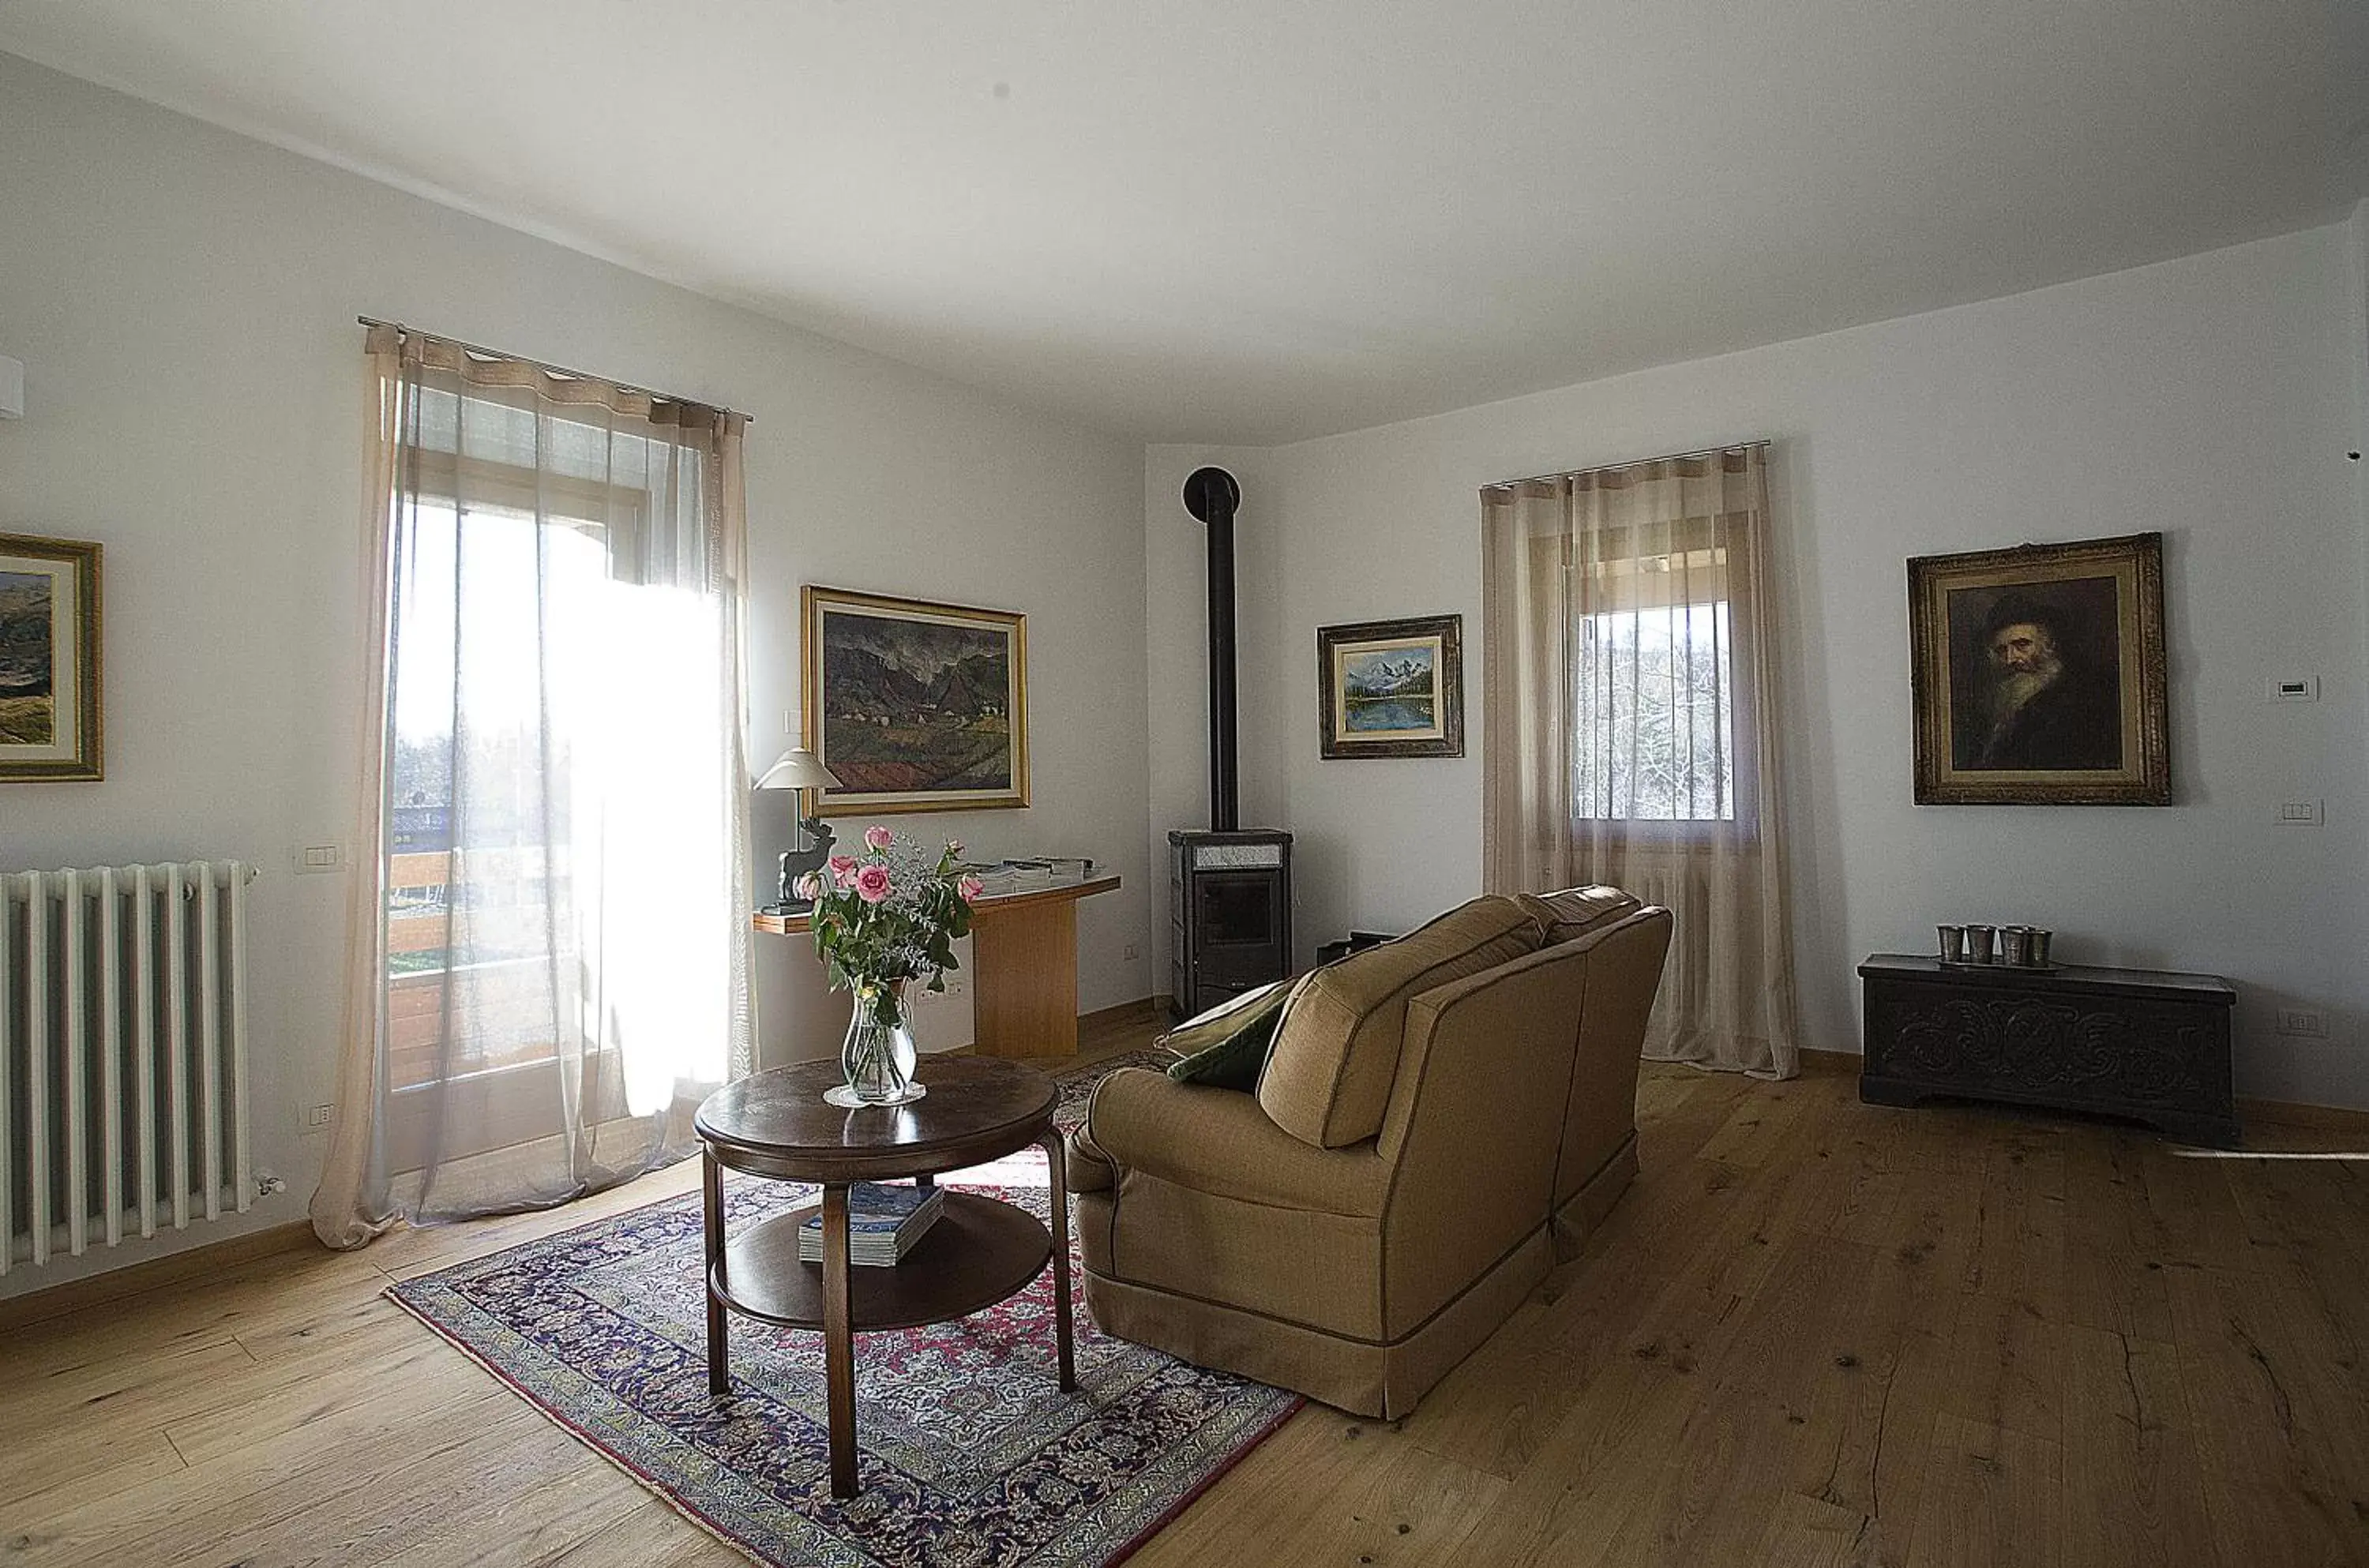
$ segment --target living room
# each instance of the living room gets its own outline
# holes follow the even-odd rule
[[[1924,6],[1087,17],[1050,10],[0,6],[0,581],[88,567],[88,767],[0,750],[0,884],[74,867],[252,868],[230,873],[242,1044],[221,1040],[218,1160],[245,1176],[74,1205],[148,1143],[99,1078],[36,1062],[29,903],[0,898],[7,1268],[0,1273],[0,1555],[24,1562],[2369,1562],[2369,27],[2300,3],[2221,15]],[[676,406],[733,427],[743,627],[714,687],[649,700],[726,705],[744,851],[713,911],[741,956],[703,1001],[724,1074],[840,1063],[850,999],[809,958],[783,854],[864,856],[868,826],[965,864],[1092,855],[1093,896],[1061,899],[1054,959],[1009,957],[1030,872],[990,877],[944,997],[915,998],[921,1080],[997,1056],[1006,987],[1047,976],[1075,1048],[1021,1054],[1053,1080],[1052,1125],[1076,1132],[1102,1072],[1162,1065],[1178,972],[1169,835],[1215,821],[1213,749],[1235,761],[1242,828],[1288,833],[1288,969],[1356,931],[1390,937],[1488,898],[1602,882],[1688,910],[1562,841],[1534,876],[1511,873],[1521,720],[1496,503],[1542,475],[1566,532],[1571,481],[1736,452],[1765,555],[1755,845],[1781,843],[1783,872],[1733,900],[1780,962],[1751,968],[1717,938],[1685,961],[1790,998],[1781,1054],[1646,1063],[1636,1082],[1636,1171],[1599,1214],[1544,1219],[1533,1282],[1471,1345],[1376,1407],[1122,1330],[1104,1238],[1077,1237],[1076,1382],[1052,1373],[1052,1276],[1035,1276],[975,1340],[856,1334],[850,1497],[838,1494],[825,1335],[734,1315],[732,1377],[777,1379],[795,1439],[723,1460],[734,1488],[783,1487],[765,1519],[658,1472],[692,1450],[604,1445],[587,1413],[460,1331],[462,1285],[509,1251],[666,1221],[688,1305],[666,1309],[698,1360],[701,1207],[695,1100],[668,1105],[640,1152],[596,1150],[493,1218],[451,1219],[387,1178],[398,1094],[372,1083],[381,948],[358,949],[356,910],[392,908],[375,880],[402,853],[380,758],[394,560],[373,390],[523,366],[635,418]],[[1936,925],[2048,928],[2054,954],[2007,985],[2112,968],[2218,977],[2234,1149],[2094,1113],[1973,1095],[1894,1108],[1860,1100],[1871,956],[1937,954]],[[2157,536],[2133,566],[2126,804],[1985,804],[1950,785],[1981,772],[1921,749],[1913,562]],[[813,591],[1011,617],[1013,754],[1000,800],[818,802],[776,755],[816,750],[827,641]],[[1048,1430],[1154,1445],[1095,1404],[1124,1368],[1197,1414],[1165,1466],[1001,1528],[948,1467]],[[1356,756],[1330,665],[1311,658],[1328,631],[1452,620],[1460,637],[1459,740]],[[1077,1146],[1034,1125],[982,1176],[1048,1223],[1103,1213]],[[1210,524],[1191,480],[1221,469],[1234,486],[1233,732],[1213,740]],[[937,1405],[884,1372],[899,1360],[1017,1344],[1010,1378],[964,1389],[1005,1425]],[[1245,1179],[1330,1180],[1329,1127]],[[369,1212],[349,1250],[314,1238],[330,1212]],[[665,859],[664,831],[619,839],[619,864]],[[777,1183],[734,1167],[734,1219]]]

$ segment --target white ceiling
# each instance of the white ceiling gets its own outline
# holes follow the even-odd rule
[[[2369,5],[2357,0],[0,0],[0,48],[336,163],[826,334],[1150,440],[1271,442],[1363,426],[2091,274],[2334,218],[2369,189]]]

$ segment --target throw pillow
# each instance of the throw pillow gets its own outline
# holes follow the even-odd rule
[[[1292,989],[1291,980],[1280,980],[1246,992],[1184,1023],[1154,1043],[1178,1052],[1181,1059],[1168,1067],[1168,1075],[1177,1082],[1254,1091]]]

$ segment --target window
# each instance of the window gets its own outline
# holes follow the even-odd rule
[[[1634,613],[1584,616],[1577,635],[1574,801],[1579,818],[1665,820],[1732,820],[1735,815],[1733,652],[1729,603],[1723,600]]]
[[[1734,595],[1742,574],[1730,572],[1726,545],[1708,542],[1662,554],[1609,556],[1585,567],[1594,584],[1573,618],[1571,799],[1574,822],[1748,823],[1752,751],[1747,675],[1738,686],[1742,660]],[[1685,530],[1706,541],[1717,539],[1716,523],[1705,521]]]

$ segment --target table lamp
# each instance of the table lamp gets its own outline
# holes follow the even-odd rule
[[[797,823],[795,848],[781,853],[776,913],[795,913],[809,910],[812,902],[796,893],[796,883],[806,873],[819,871],[830,858],[835,837],[832,830],[812,815],[807,792],[836,786],[841,783],[810,750],[797,746],[784,751],[756,781],[756,789],[790,789],[798,792],[795,811]]]

